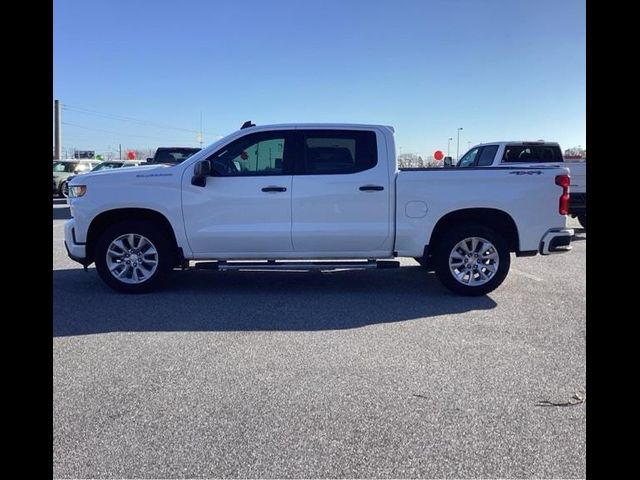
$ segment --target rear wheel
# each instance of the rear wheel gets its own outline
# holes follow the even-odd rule
[[[586,212],[581,214],[580,214],[577,216],[578,220],[582,227],[586,230]]]
[[[503,237],[489,228],[479,225],[453,227],[443,234],[438,241],[434,257],[434,264],[437,277],[447,288],[455,293],[468,296],[474,296],[483,295],[494,290],[503,282],[510,268],[510,255],[507,243]]]
[[[95,251],[95,262],[97,271],[104,282],[113,289],[125,293],[141,293],[153,291],[163,285],[175,262],[175,252],[164,231],[151,222],[145,221],[123,221],[108,228],[98,239]]]
[[[68,182],[64,181],[60,186],[60,196],[66,198],[68,197],[69,189],[69,187]]]

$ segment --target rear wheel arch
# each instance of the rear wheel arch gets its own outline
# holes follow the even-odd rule
[[[471,208],[451,212],[443,216],[436,224],[425,249],[430,254],[436,247],[439,239],[450,230],[461,225],[467,225],[471,224],[484,226],[494,231],[505,239],[510,252],[515,252],[519,251],[519,236],[516,224],[512,217],[507,213],[499,209],[487,208]]]

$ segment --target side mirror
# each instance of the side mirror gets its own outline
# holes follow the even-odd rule
[[[451,167],[452,165],[452,157],[448,156],[446,156],[443,161],[444,168],[445,167]]]
[[[203,187],[207,186],[206,185],[206,179],[209,175],[211,171],[211,165],[208,160],[204,160],[196,163],[194,167],[194,173],[191,180],[192,185]]]
[[[146,163],[151,163],[153,162],[153,158],[146,158]]]

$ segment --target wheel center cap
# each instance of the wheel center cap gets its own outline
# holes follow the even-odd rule
[[[137,254],[131,254],[129,260],[132,262],[139,262],[139,258]]]

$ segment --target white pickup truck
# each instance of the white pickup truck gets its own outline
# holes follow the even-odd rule
[[[569,180],[567,168],[517,165],[492,168],[398,170],[392,126],[340,124],[300,124],[256,126],[247,122],[240,130],[212,144],[177,165],[145,166],[86,174],[71,181],[68,201],[72,217],[65,225],[65,243],[69,256],[86,267],[94,261],[99,275],[114,290],[133,293],[150,291],[158,287],[174,268],[203,268],[226,270],[380,268],[399,267],[396,257],[413,257],[435,270],[438,279],[454,293],[479,296],[495,289],[506,278],[510,265],[510,251],[519,256],[568,252],[573,231],[566,228]]]
[[[559,144],[554,142],[536,141],[503,141],[479,144],[471,148],[457,163],[456,167],[490,167],[509,166],[515,164],[531,166],[550,165],[566,167],[570,169],[570,197],[568,214],[573,217],[577,217],[581,225],[586,229],[586,159],[568,161],[564,159]]]

